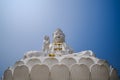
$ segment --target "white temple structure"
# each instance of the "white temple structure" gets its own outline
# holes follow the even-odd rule
[[[31,51],[27,52],[21,60],[17,61],[14,65],[10,67],[4,72],[3,77],[2,79],[5,80],[119,80],[118,74],[116,70],[105,60],[100,59],[96,57],[94,53],[90,50],[83,51],[76,53],[74,53],[73,49],[72,49],[66,44],[65,39],[65,35],[61,29],[57,29],[53,34],[53,40],[51,44],[48,36],[45,36],[43,42],[42,50],[40,51]]]

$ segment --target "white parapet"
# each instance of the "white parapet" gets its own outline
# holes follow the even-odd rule
[[[3,80],[37,80],[50,80],[48,79],[55,80],[81,80],[79,79],[86,80],[118,80],[118,75],[115,69],[110,66],[107,61],[96,58],[93,52],[89,50],[87,51],[88,50],[77,53],[69,54],[58,56],[48,56],[50,55],[44,56],[36,56],[36,53],[38,51],[33,51],[27,52],[27,55],[33,54],[35,53],[35,55],[30,56],[22,59],[21,60],[16,62],[13,66],[6,70],[3,76]]]

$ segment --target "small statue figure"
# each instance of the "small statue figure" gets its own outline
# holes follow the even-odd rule
[[[44,37],[42,50],[44,52],[47,54],[48,54],[49,50],[50,41],[49,36],[45,35]]]

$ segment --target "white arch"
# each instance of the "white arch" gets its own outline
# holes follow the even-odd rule
[[[51,80],[70,80],[69,69],[68,67],[63,64],[58,64],[54,65],[51,69]]]
[[[53,65],[58,63],[58,60],[55,58],[47,58],[42,62],[47,65],[49,65],[47,66],[51,68]]]
[[[40,59],[34,58],[32,58],[28,60],[26,64],[27,64],[27,67],[28,65],[30,69],[36,64],[37,64],[41,63]]]
[[[100,58],[97,62],[97,64],[105,65],[109,72],[110,72],[110,67],[107,61],[105,60],[101,60]]]
[[[12,73],[13,72],[9,69],[7,69],[4,73],[3,80],[13,80]]]
[[[47,65],[42,64],[40,65],[41,64],[37,64],[33,66],[30,73],[30,80],[48,80],[49,78],[49,69]]]
[[[78,62],[73,58],[71,57],[66,57],[62,59],[61,62],[62,63],[68,66],[69,67],[70,67],[74,64]]]
[[[90,71],[88,67],[84,64],[74,64],[71,68],[70,73],[71,71],[71,80],[89,80],[90,78]]]
[[[112,68],[111,71],[110,76],[110,80],[119,80],[119,78],[116,70]]]
[[[84,57],[80,58],[79,62],[80,64],[84,64],[88,66],[88,69],[93,63],[94,65],[94,62],[91,58],[87,57]]]
[[[17,65],[18,66],[24,65],[24,62],[22,61],[18,61],[14,64],[14,69]]]
[[[21,66],[17,66],[14,70],[13,76],[13,80],[29,80],[29,71],[27,67],[28,66],[23,65]]]
[[[107,67],[105,65],[95,64],[91,66],[91,76],[92,80],[109,80],[109,73]]]

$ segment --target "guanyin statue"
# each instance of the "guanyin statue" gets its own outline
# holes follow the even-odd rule
[[[72,54],[73,52],[72,48],[69,47],[65,41],[65,35],[62,30],[58,28],[53,34],[53,40],[51,44],[48,36],[45,36],[43,42],[44,43],[43,46],[43,52],[47,53],[48,54],[52,54],[50,53],[54,54],[58,56],[68,54]]]

